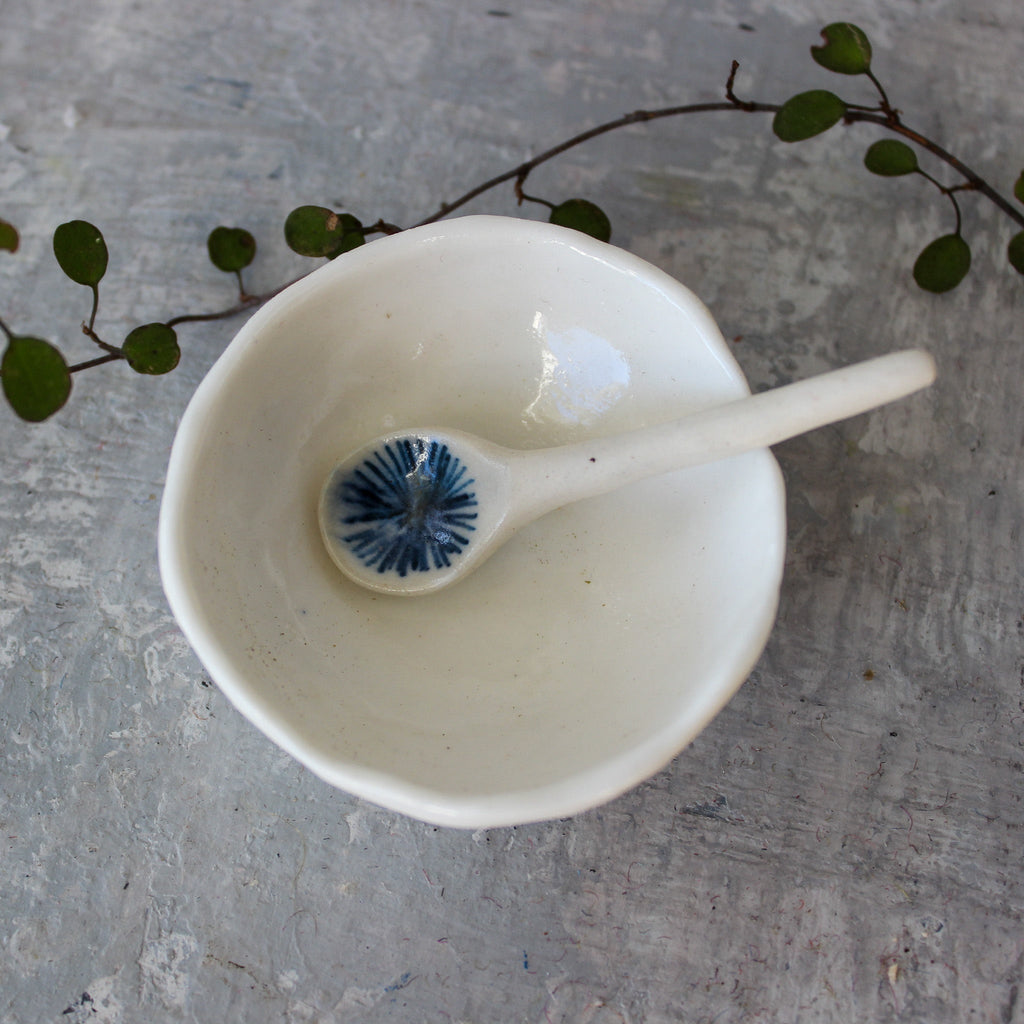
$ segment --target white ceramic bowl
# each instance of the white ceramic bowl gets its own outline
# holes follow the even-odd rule
[[[673,474],[558,511],[528,528],[461,584],[430,596],[397,599],[363,590],[340,575],[322,545],[316,519],[317,494],[333,462],[355,446],[391,428],[426,423],[464,429],[513,447],[540,447],[657,422],[746,394],[747,386],[708,311],[687,289],[641,259],[572,231],[517,219],[471,216],[377,240],[324,266],[271,301],[245,325],[199,387],[181,422],[171,456],[160,521],[160,565],[168,600],[188,640],[223,692],[265,734],[326,781],[369,801],[435,824],[478,828],[568,816],[619,795],[665,766],[718,712],[753,668],[774,622],[784,555],[784,488],[776,462],[767,449]]]

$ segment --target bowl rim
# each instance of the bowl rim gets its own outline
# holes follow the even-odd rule
[[[666,726],[618,755],[553,782],[494,795],[443,791],[352,761],[324,757],[306,745],[300,732],[276,717],[268,701],[249,684],[208,621],[194,583],[184,536],[188,517],[189,465],[209,419],[215,414],[222,385],[267,325],[283,319],[312,292],[331,287],[333,279],[363,272],[405,248],[438,241],[483,239],[493,244],[496,230],[514,237],[560,241],[636,275],[688,308],[704,334],[722,341],[715,354],[725,372],[745,394],[751,389],[707,307],[690,289],[664,271],[628,251],[565,228],[515,217],[472,215],[433,223],[377,239],[317,268],[273,297],[241,326],[195,390],[181,418],[170,452],[158,524],[158,564],[165,595],[179,628],[208,673],[238,711],[274,743],[330,785],[379,806],[435,825],[471,829],[498,827],[565,818],[599,806],[651,778],[687,747],[722,709],[750,675],[774,627],[782,580],[786,538],[785,487],[780,468],[769,448],[747,453],[747,457],[764,460],[774,480],[777,560],[769,601],[744,636],[728,666],[718,669],[719,678],[703,684],[686,732]]]

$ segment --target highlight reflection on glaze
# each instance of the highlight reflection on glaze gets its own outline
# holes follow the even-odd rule
[[[366,565],[380,573],[394,572],[403,577],[412,572],[426,572],[446,567],[466,549],[475,526],[477,499],[473,489],[474,479],[444,443],[427,437],[412,436],[388,441],[336,482],[326,498],[326,527]]]
[[[624,354],[603,337],[579,326],[556,331],[539,311],[534,318],[533,330],[542,341],[540,352],[541,363],[536,392],[524,411],[525,417],[537,423],[554,423],[572,426],[586,426],[595,422],[618,402],[629,388],[631,376],[629,362]]]

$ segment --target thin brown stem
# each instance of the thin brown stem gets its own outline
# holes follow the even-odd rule
[[[560,155],[599,136],[627,126],[665,117],[708,111],[741,109],[729,102],[722,101],[653,111],[638,110],[580,133],[544,151],[535,157],[474,187],[453,201],[444,204],[433,214],[414,225],[418,227],[437,222],[481,195],[509,181],[518,181],[521,185],[533,170]]]
[[[879,80],[869,68],[864,72],[878,92],[880,97],[880,106],[889,124],[898,124],[900,119],[899,112],[891,104],[884,88]]]
[[[403,229],[398,226],[385,221],[380,218],[375,224],[364,227],[363,230],[364,234],[378,233],[389,234],[395,234],[400,233]]]
[[[172,328],[185,323],[194,323],[214,321],[230,318],[240,313],[259,305],[273,297],[273,292],[264,296],[260,295],[249,296],[230,307],[214,312],[178,315],[165,321],[165,325]]]
[[[256,294],[248,293],[243,286],[240,271],[238,275],[240,293],[238,302],[230,307],[217,311],[207,313],[178,315],[165,321],[166,326],[173,328],[184,323],[210,322],[230,318],[248,310],[261,306],[287,288],[309,275],[303,274],[268,292]],[[375,223],[364,228],[364,233],[396,234],[402,232],[402,228],[380,219]]]
[[[736,95],[734,90],[736,77],[740,67],[740,62],[734,59],[731,61],[730,72],[727,79],[725,93],[727,99],[738,108],[748,112],[756,112],[765,106],[756,102],[740,100]]]
[[[958,172],[966,181],[970,188],[979,192],[1017,223],[1024,227],[1024,211],[1019,210],[1001,195],[976,172],[948,151],[920,133],[908,127],[900,121],[893,121],[882,114],[873,114],[854,110],[848,112],[845,119],[847,123],[860,122],[876,124],[904,137],[938,158]]]
[[[111,362],[125,358],[121,352],[113,352],[102,356],[97,357],[91,360],[72,365],[68,367],[68,373],[74,373]]]
[[[733,91],[734,80],[739,64],[734,60],[727,83],[726,100],[676,106],[652,110],[637,110],[579,133],[509,170],[489,179],[448,203],[444,203],[437,212],[419,222],[417,227],[437,222],[481,195],[509,181],[515,181],[519,193],[529,174],[539,166],[595,138],[628,126],[666,118],[699,113],[731,111],[775,113],[780,109],[778,105],[738,100]]]
[[[949,187],[944,185],[929,173],[918,167],[916,173],[936,187],[938,191],[949,199],[954,209],[956,221],[955,233],[959,235],[962,229],[962,211],[954,193],[961,191],[974,190],[974,186],[968,183]]]
[[[92,295],[92,306],[90,316],[88,323],[88,329],[86,332],[90,337],[94,337],[93,332],[98,311],[99,298],[98,285],[91,285]]]
[[[524,192],[519,182],[517,180],[515,189],[517,199],[520,205],[524,202],[532,202],[546,207],[551,210],[555,210],[555,204],[543,198],[530,195]]]
[[[214,312],[178,315],[165,321],[165,325],[172,328],[185,323],[194,323],[215,321],[230,318],[252,308],[260,306],[291,285],[307,275],[302,275],[266,293],[260,294],[247,294],[243,293],[238,302],[230,307]]]
[[[956,221],[955,228],[955,234],[960,235],[962,230],[962,213],[959,203],[954,194],[954,191],[950,189],[944,189],[944,193],[949,199],[954,209]]]
[[[109,344],[102,340],[95,331],[93,326],[95,315],[95,309],[94,307],[93,317],[88,324],[84,323],[81,326],[82,333],[91,339],[96,345],[109,354],[119,355],[120,351],[117,347]]]

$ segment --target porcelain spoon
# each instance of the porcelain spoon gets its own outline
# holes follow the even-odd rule
[[[394,595],[421,595],[449,586],[474,569],[526,524],[566,504],[612,491],[648,477],[770,446],[811,430],[867,411],[928,386],[936,378],[933,357],[919,349],[893,353],[700,411],[668,423],[548,449],[518,452],[458,430],[417,428],[394,431],[365,444],[334,466],[322,489],[318,511],[321,534],[332,560],[352,580],[373,590]]]

